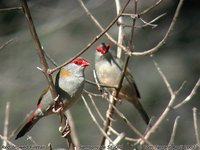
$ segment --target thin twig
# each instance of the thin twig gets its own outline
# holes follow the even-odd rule
[[[98,21],[92,14],[85,5],[82,0],[78,0],[78,1],[83,9],[84,9],[87,14],[97,26],[98,28],[99,26],[99,28],[102,32],[106,30],[107,29],[104,29],[100,23]],[[127,51],[127,48],[123,46],[123,45],[119,43],[113,38],[112,37],[109,33],[106,32],[105,35],[107,36],[109,40],[119,47],[125,51]],[[120,11],[119,15],[118,13],[119,19],[120,17],[122,14],[123,13],[120,13],[124,11]],[[128,1],[127,3],[129,3]]]
[[[14,40],[15,39],[11,39],[9,40],[0,46],[0,50],[7,46],[9,44],[13,42]]]
[[[123,29],[123,25],[122,27],[123,21],[122,15],[120,18],[119,16],[118,23],[118,44],[122,45],[124,36]],[[121,9],[121,5],[120,0],[115,0],[116,7],[117,15],[120,13]],[[122,52],[122,48],[118,46],[117,49],[117,57],[120,58],[121,58]]]
[[[155,22],[167,14],[168,13],[164,13],[158,16],[152,20],[148,22],[147,22],[143,20],[144,25],[137,26],[136,24],[135,28],[141,28],[139,29],[144,28],[148,26],[152,26],[154,28],[158,26],[155,24],[151,24]],[[132,29],[132,25],[128,25],[122,24],[123,27],[131,27]],[[126,16],[131,16],[129,17],[133,18],[132,15],[134,14],[123,14]],[[140,19],[142,21],[141,17],[139,18],[137,19]]]
[[[22,8],[23,8],[23,11],[26,17],[29,29],[33,40],[35,45],[38,56],[39,56],[40,62],[42,65],[44,70],[44,74],[47,80],[50,87],[50,90],[53,98],[56,98],[57,96],[57,95],[53,81],[51,74],[48,74],[47,71],[49,68],[44,55],[44,51],[43,50],[39,39],[33,22],[30,11],[27,4],[26,0],[20,0]]]
[[[139,13],[139,16],[141,16],[147,13],[160,4],[163,0],[160,0],[158,1],[154,4],[148,8]]]
[[[170,25],[163,39],[154,47],[148,50],[146,50],[142,52],[132,52],[131,55],[138,56],[150,55],[151,54],[159,50],[166,42],[169,37],[170,34],[174,28],[174,26],[179,15],[180,10],[184,0],[180,0],[176,10],[174,16]]]
[[[0,12],[7,11],[20,10],[22,10],[22,7],[13,7],[9,8],[2,8],[1,7]]]
[[[166,117],[169,112],[171,109],[173,104],[174,104],[176,96],[171,87],[171,86],[168,81],[161,69],[160,69],[158,65],[155,61],[156,60],[153,60],[154,64],[158,71],[164,82],[167,87],[171,97],[167,107],[166,108],[155,123],[148,131],[145,136],[144,139],[148,139],[151,135],[152,133],[156,131],[159,126]],[[143,144],[143,141],[141,141],[141,144]]]
[[[80,147],[80,145],[77,133],[74,123],[74,121],[70,111],[68,110],[66,111],[65,112],[65,113],[69,122],[69,123],[71,130],[71,136],[74,143],[76,147]]]
[[[38,145],[36,141],[32,138],[32,136],[27,135],[27,140],[30,140],[34,145]]]
[[[193,115],[194,129],[195,131],[196,143],[200,149],[200,145],[199,134],[197,122],[197,113],[196,115],[197,111],[197,108],[194,107],[193,110]]]
[[[177,116],[175,120],[172,132],[169,143],[168,144],[169,147],[174,144],[174,141],[177,127],[180,116]]]
[[[91,101],[97,113],[103,122],[105,122],[105,120],[102,115],[94,101],[94,100],[91,93],[88,93],[86,92],[90,98]],[[110,126],[109,125],[109,130],[117,136],[120,136],[120,133],[119,133],[114,129]],[[126,136],[125,139],[126,141],[126,137],[129,141],[129,139],[134,140],[131,138]],[[95,94],[94,96],[96,96]],[[101,96],[102,98],[102,95]]]
[[[105,120],[98,108],[95,103],[91,94],[88,94],[88,96],[89,96],[92,103],[97,113],[103,122],[105,122]]]
[[[16,145],[10,141],[8,139],[4,138],[5,137],[0,134],[0,139],[2,140],[6,140],[7,143],[13,147],[15,148],[13,149],[22,150],[21,148],[20,148]],[[7,150],[8,148],[3,146],[2,144],[2,148],[5,148]]]
[[[163,79],[164,83],[165,81],[165,85],[166,85],[168,90],[170,94],[171,97],[172,95],[173,97],[174,93],[171,86],[166,77],[160,68],[155,60],[153,58],[153,62],[156,68]]]
[[[145,141],[145,143],[146,143],[151,146],[152,146],[153,149],[156,149],[154,145],[153,147],[153,144],[144,138],[144,137],[141,132],[136,129],[132,124],[125,116],[122,112],[119,111],[119,109],[117,109],[117,107],[112,104],[111,104],[116,113],[120,116],[125,123],[129,126],[132,131],[136,133],[139,137]],[[131,139],[130,137],[129,140]],[[135,141],[134,139],[133,141]]]
[[[106,133],[101,127],[94,116],[88,104],[83,95],[81,95],[81,96],[88,111],[92,119],[102,133],[109,141],[110,142],[113,144],[113,141],[110,139]]]
[[[3,133],[4,139],[2,145],[6,147],[7,146],[8,132],[9,117],[10,106],[10,102],[8,100],[6,103],[5,116],[4,125],[4,129]],[[3,148],[2,148],[2,149],[6,150]]]
[[[93,39],[89,44],[73,57],[64,63],[59,66],[52,69],[49,69],[48,73],[51,74],[56,71],[62,67],[66,65],[72,61],[76,58],[78,57],[88,50],[94,43],[108,31],[118,19],[124,11],[130,1],[130,0],[127,1],[127,2],[120,13],[118,14],[120,15],[117,15],[105,29],[104,31],[103,31],[95,37]]]
[[[179,108],[191,100],[191,99],[196,93],[196,92],[200,85],[200,78],[199,78],[191,92],[183,101],[173,107],[173,109],[175,109]]]

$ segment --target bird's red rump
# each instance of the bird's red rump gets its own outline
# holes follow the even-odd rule
[[[36,112],[40,107],[41,109],[41,104],[38,104],[36,109],[33,111],[29,117],[28,122],[33,122],[34,117]]]

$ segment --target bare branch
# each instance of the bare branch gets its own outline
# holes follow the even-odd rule
[[[9,44],[13,42],[14,40],[15,39],[11,39],[9,40],[0,46],[0,50],[7,46]]]
[[[197,82],[196,83],[196,84],[189,95],[180,103],[173,107],[173,109],[176,109],[182,106],[191,100],[191,99],[196,93],[196,92],[200,85],[200,77]]]
[[[169,92],[171,96],[171,98],[174,94],[173,90],[172,90],[171,86],[166,77],[160,68],[155,60],[153,58],[153,62],[156,68],[163,79],[164,83],[165,81],[165,85],[166,85]],[[152,55],[152,57],[153,57],[153,56]]]
[[[118,44],[121,45],[122,45],[123,40],[124,36],[123,32],[123,28],[122,23],[123,25],[123,18],[121,17],[119,17],[118,22]],[[116,7],[117,15],[120,13],[121,9],[121,5],[120,0],[115,0]],[[117,49],[117,57],[120,58],[121,58],[122,50],[122,48],[118,46]]]
[[[132,124],[124,115],[123,113],[118,110],[120,109],[115,108],[117,107],[111,104],[115,111],[122,119],[130,128],[130,129],[138,135],[141,139],[145,141],[145,143],[146,143],[151,146],[152,146],[152,148],[156,149],[154,145],[153,147],[153,144],[147,140],[145,138],[140,131],[137,130]]]
[[[81,95],[81,96],[88,111],[92,119],[97,126],[101,132],[106,138],[107,140],[108,138],[109,142],[112,142],[110,143],[115,144],[113,142],[103,129],[101,127],[94,116],[88,104],[83,95]]]
[[[141,52],[132,52],[132,54],[130,55],[139,56],[149,55],[159,50],[166,42],[169,36],[173,29],[177,19],[179,15],[180,10],[184,0],[180,0],[175,13],[171,23],[169,27],[167,32],[166,33],[164,37],[155,47],[145,51]]]
[[[20,148],[16,145],[3,136],[0,134],[0,139],[4,141],[5,139],[7,143],[15,148],[15,149],[22,150],[21,148]],[[3,148],[7,149],[6,146],[5,148],[3,144],[2,147]]]
[[[174,140],[175,136],[178,123],[180,116],[177,116],[175,120],[172,132],[170,140],[168,144],[168,146],[169,146],[174,144]]]
[[[4,138],[2,145],[6,147],[7,146],[8,132],[9,117],[10,106],[10,102],[8,100],[6,103],[5,115],[4,126],[4,130],[3,134]],[[6,150],[3,148],[2,148],[2,149]]]
[[[163,0],[158,0],[157,2],[148,8],[143,11],[139,13],[139,16],[141,16],[147,13],[160,4]]]
[[[194,107],[193,110],[193,118],[194,126],[196,141],[196,143],[200,149],[200,145],[199,134],[197,122],[197,116],[196,111],[197,113],[197,108]]]
[[[98,21],[87,8],[83,2],[82,0],[78,0],[81,5],[81,6],[92,20],[102,32],[106,30],[107,29],[104,29]],[[105,32],[105,34],[111,42],[112,42],[125,51],[127,51],[127,48],[123,46],[123,45],[119,43],[113,38],[112,37],[109,33]],[[121,14],[122,16],[123,11],[119,11],[121,12],[117,15],[120,16],[116,19],[120,18]],[[128,1],[127,3],[129,3]]]
[[[155,123],[146,134],[144,138],[144,139],[148,139],[152,133],[156,131],[159,126],[166,117],[169,112],[171,109],[173,104],[174,104],[176,96],[173,91],[170,84],[169,83],[167,79],[161,70],[158,66],[158,65],[155,61],[154,59],[153,61],[158,71],[166,85],[171,96],[171,98],[169,102],[167,107],[166,108],[160,116]],[[140,143],[143,144],[143,141]]]
[[[34,145],[38,145],[36,142],[32,137],[32,136],[27,135],[27,140],[30,140]]]
[[[49,68],[44,55],[44,51],[43,50],[39,39],[33,22],[30,11],[29,10],[26,0],[20,0],[21,4],[22,7],[27,20],[28,26],[33,40],[35,45],[38,56],[39,56],[40,62],[44,68],[44,73],[50,87],[50,90],[53,98],[57,97],[57,95],[53,81],[51,74],[48,74],[47,72]]]
[[[20,0],[23,11],[26,17],[29,29],[33,40],[35,45],[38,56],[43,67],[45,77],[48,82],[50,91],[53,99],[56,99],[58,97],[51,74],[48,73],[49,67],[45,58],[44,51],[41,44],[36,31],[31,15],[30,11],[27,4],[26,0]],[[70,150],[73,149],[74,149],[74,145],[71,139],[71,135],[69,133],[66,137],[68,145]],[[55,105],[57,105],[58,101],[55,101]],[[62,123],[63,125],[63,122]]]
[[[74,123],[73,117],[72,116],[70,110],[66,110],[68,111],[65,111],[65,113],[67,117],[69,124],[71,128],[71,136],[74,143],[76,147],[80,147],[80,145],[77,133]]]
[[[13,7],[9,8],[2,8],[1,7],[0,12],[7,11],[20,10],[22,10],[22,7]]]

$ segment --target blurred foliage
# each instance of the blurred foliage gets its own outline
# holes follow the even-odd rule
[[[27,113],[34,108],[41,91],[47,84],[43,74],[35,68],[40,66],[24,15],[21,11],[17,10],[0,12],[0,46],[10,39],[15,39],[12,43],[0,50],[0,67],[1,71],[0,78],[0,133],[3,134],[3,128],[4,112],[6,101],[11,101],[9,132],[15,129],[21,122]],[[39,37],[44,48],[55,60],[59,65],[67,60],[87,45],[100,31],[82,9],[77,1],[51,0],[29,0],[28,2]],[[177,103],[184,99],[190,92],[198,78],[200,74],[200,41],[199,43],[200,35],[200,20],[199,1],[191,0],[185,0],[184,4],[172,35],[170,37],[165,46],[159,51],[154,54],[154,58],[158,63],[171,84],[174,90],[179,88],[183,81],[187,82],[176,101]],[[135,79],[142,96],[142,102],[150,116],[159,117],[168,103],[170,98],[167,90],[150,57],[145,56],[143,57],[132,57],[130,64],[130,68],[134,73]],[[175,144],[194,144],[195,140],[192,116],[192,108],[195,107],[199,108],[200,104],[198,101],[200,97],[199,90],[190,102],[177,110],[172,110],[155,134],[151,138],[152,143],[159,144],[168,144],[174,121],[177,115],[181,116],[179,122],[175,139]],[[136,30],[135,39],[136,50],[142,51],[150,48],[154,46],[162,39],[168,28],[176,8],[178,1],[163,0],[165,1],[145,16],[144,19],[148,21],[163,13],[168,14],[156,22],[159,27],[152,29],[150,27]],[[81,99],[70,109],[74,118],[75,124],[81,144],[99,144],[100,133],[90,117]],[[40,120],[34,128],[29,133],[38,144],[45,145],[52,143],[53,147],[66,147],[65,140],[61,138],[58,131],[59,123],[57,116],[50,116]],[[116,15],[115,2],[107,0],[88,0],[84,1],[87,6],[105,28]],[[125,102],[118,107],[142,133],[145,129],[145,125],[135,109]],[[103,37],[82,56],[91,62],[91,66],[86,71],[86,78],[94,81],[92,71],[94,64],[94,56],[95,46],[102,41],[108,41],[106,37]],[[131,132],[119,117],[115,116],[116,121],[114,125],[118,131],[124,132],[129,136],[138,137],[132,132]],[[19,1],[13,0],[0,0],[0,8],[5,8],[19,6]],[[139,0],[139,11],[155,3],[155,0],[147,1]],[[95,99],[99,108],[105,113],[107,107],[105,101],[99,99]],[[10,140],[17,144],[31,144],[25,137],[16,141]],[[117,26],[113,26],[109,32],[117,39]],[[86,85],[87,90],[96,92],[92,86]],[[131,4],[125,12],[133,12],[133,8]],[[130,29],[125,30],[126,35],[130,35]],[[198,110],[198,122],[200,128],[200,119]],[[126,18],[124,18],[126,23],[131,22]],[[128,36],[124,37],[127,41]]]

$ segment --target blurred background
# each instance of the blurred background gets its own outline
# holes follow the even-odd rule
[[[3,134],[4,113],[7,100],[10,102],[9,134],[21,123],[28,112],[36,107],[36,104],[41,92],[47,85],[44,75],[35,67],[41,66],[23,13],[19,10],[11,11],[0,11],[0,46],[12,38],[14,40],[0,51],[0,121],[0,134]],[[88,44],[100,31],[83,10],[77,0],[29,0],[28,2],[33,19],[41,42],[44,48],[53,59],[59,64],[61,64],[73,56]],[[176,103],[180,102],[188,95],[200,76],[200,20],[199,1],[185,0],[176,24],[174,29],[167,43],[159,51],[154,54],[154,58],[157,62],[172,86],[173,90],[177,90],[185,80],[187,82],[176,99]],[[170,99],[169,93],[163,81],[149,56],[132,57],[129,63],[130,68],[133,73],[142,97],[141,101],[149,115],[158,118],[166,107]],[[166,119],[152,136],[149,140],[154,144],[168,144],[176,116],[180,116],[174,143],[179,145],[196,143],[193,125],[192,112],[193,107],[199,108],[200,104],[198,101],[200,99],[199,88],[196,94],[191,101],[179,109],[170,111]],[[154,47],[164,36],[169,26],[178,3],[178,0],[172,1],[168,0],[164,0],[161,4],[147,14],[143,16],[143,20],[150,21],[163,13],[168,13],[163,17],[157,21],[158,27],[153,29],[149,27],[142,29],[136,29],[135,38],[135,49],[138,51],[143,51]],[[99,130],[93,122],[81,98],[70,110],[72,114],[81,145],[92,145],[99,144],[100,134]],[[59,119],[55,114],[42,119],[38,122],[28,134],[40,145],[46,145],[50,142],[54,147],[66,147],[66,142],[61,136],[58,130],[59,124]],[[83,0],[87,7],[93,14],[103,27],[106,27],[113,19],[116,15],[116,9],[114,1],[106,0]],[[146,126],[134,107],[126,102],[117,106],[139,131],[144,132]],[[111,42],[104,36],[95,43],[82,57],[88,60],[92,64],[86,70],[86,78],[93,81],[94,57],[95,47],[102,42]],[[116,130],[120,132],[125,132],[129,137],[138,138],[116,114],[113,118],[116,120],[113,125]],[[0,8],[4,8],[20,6],[19,0],[0,0]],[[137,3],[139,12],[150,6],[156,2],[156,0],[141,0]],[[107,108],[107,104],[104,100],[95,98],[95,101],[104,116]],[[33,143],[27,140],[27,136],[16,141],[12,137],[11,141],[17,145],[22,144],[28,145]],[[116,39],[118,29],[115,24],[108,32]],[[133,2],[131,2],[125,12],[129,13],[133,13]],[[86,84],[85,89],[98,93],[98,91],[94,91],[94,86]],[[130,29],[124,30],[126,41],[130,33]],[[197,110],[197,116],[199,128],[200,124],[199,110]],[[125,23],[130,24],[130,18],[124,18]],[[89,98],[86,96],[87,101],[90,102]],[[141,21],[136,24],[141,25]],[[117,47],[112,45],[113,49]],[[53,66],[49,63],[52,68]]]

